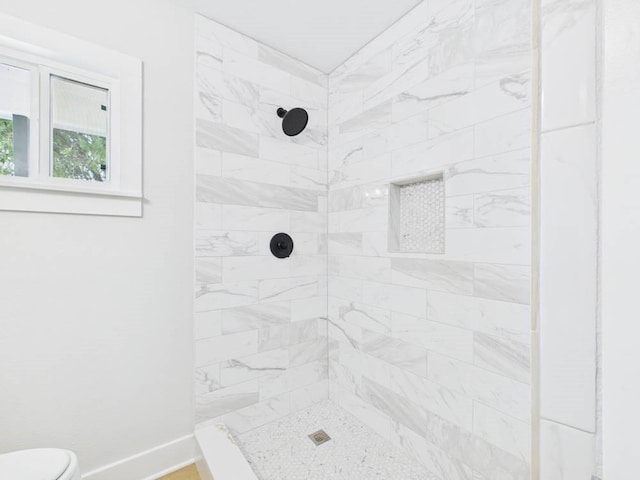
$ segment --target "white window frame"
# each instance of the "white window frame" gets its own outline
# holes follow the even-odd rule
[[[4,15],[0,15],[0,62],[31,71],[32,85],[30,122],[29,177],[0,176],[0,210],[128,216],[142,216],[142,62],[130,56]],[[108,90],[108,147],[108,181],[101,182],[52,177],[50,172],[52,161],[51,147],[52,143],[50,90],[52,75]]]

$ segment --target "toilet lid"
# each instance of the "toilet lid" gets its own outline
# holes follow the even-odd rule
[[[0,478],[5,479],[36,480],[58,480],[67,469],[70,463],[70,455],[66,450],[50,448],[43,448],[18,451],[0,455]]]

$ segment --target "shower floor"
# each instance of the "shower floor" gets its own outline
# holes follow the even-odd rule
[[[366,480],[370,479],[401,480],[429,480],[435,478],[416,461],[367,427],[350,414],[331,401],[325,401],[310,408],[237,436],[237,442],[257,476],[262,480]],[[322,429],[332,438],[326,443],[316,446],[308,435]]]

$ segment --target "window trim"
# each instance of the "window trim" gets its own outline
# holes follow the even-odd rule
[[[142,61],[131,57],[0,13],[0,63],[27,69],[32,73],[32,97],[30,130],[29,177],[0,176],[0,210],[30,211],[128,216],[142,216]],[[108,121],[109,181],[99,182],[54,177],[49,173],[52,166],[51,146],[52,142],[51,118],[52,113],[50,92],[52,75],[108,90]]]

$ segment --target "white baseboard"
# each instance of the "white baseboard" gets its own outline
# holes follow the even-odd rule
[[[194,435],[190,434],[185,436],[97,469],[81,475],[83,480],[155,480],[162,476],[195,462],[196,450]]]

